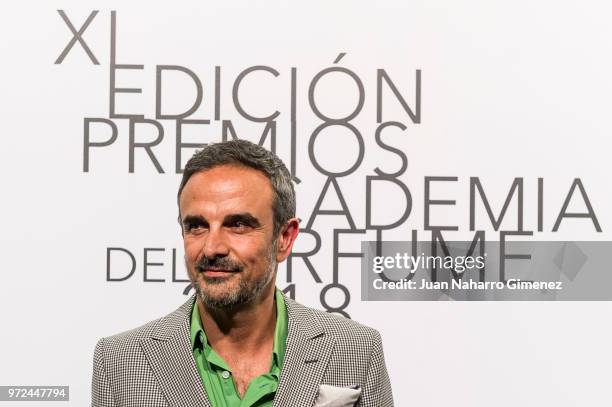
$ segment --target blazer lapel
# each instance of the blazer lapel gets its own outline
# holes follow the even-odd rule
[[[309,309],[286,297],[285,301],[288,313],[288,331],[285,357],[273,406],[309,406],[313,405],[317,396],[319,386],[321,382],[335,343],[333,339],[328,335]]]
[[[192,348],[189,337],[189,318],[196,296],[192,296],[189,300],[173,313],[161,319],[150,337],[141,341],[141,346],[162,391],[168,402],[169,406],[199,406],[212,407],[208,399],[193,357]]]

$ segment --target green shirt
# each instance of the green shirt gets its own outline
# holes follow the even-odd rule
[[[231,371],[224,360],[213,350],[208,342],[202,326],[198,307],[195,303],[192,311],[190,335],[193,348],[193,353],[201,379],[209,399],[213,407],[271,407],[277,389],[285,353],[288,328],[287,313],[283,295],[277,288],[275,294],[276,312],[276,324],[274,336],[273,353],[269,372],[259,376],[251,381],[242,400],[239,396],[232,377]]]

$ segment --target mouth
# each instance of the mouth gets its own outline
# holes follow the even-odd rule
[[[204,277],[217,278],[228,277],[232,275],[237,273],[239,271],[232,269],[227,269],[219,268],[210,267],[206,268],[198,268],[198,270]]]

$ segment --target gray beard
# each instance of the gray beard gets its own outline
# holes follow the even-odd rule
[[[242,279],[236,289],[231,291],[220,297],[210,296],[207,291],[202,290],[198,284],[193,284],[195,290],[198,296],[206,307],[220,309],[232,309],[251,302],[258,297],[271,281],[274,275],[275,264],[271,264],[271,267],[264,277],[250,284]],[[207,284],[221,284],[224,280],[220,278],[206,279]]]
[[[259,279],[251,283],[241,280],[237,288],[226,293],[222,296],[217,297],[209,295],[207,291],[201,289],[198,283],[192,282],[197,295],[206,307],[214,309],[223,309],[230,310],[251,302],[256,299],[274,278],[277,265],[274,256],[274,249],[276,246],[276,238],[272,243],[268,256],[269,267],[265,275]],[[206,283],[211,285],[222,284],[225,282],[225,278],[205,278]]]

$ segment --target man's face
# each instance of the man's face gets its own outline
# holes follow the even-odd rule
[[[192,175],[182,191],[179,202],[183,232],[186,264],[189,276],[199,296],[206,306],[217,308],[230,308],[253,301],[265,290],[274,286],[277,257],[276,242],[273,242],[273,213],[272,206],[274,194],[270,181],[263,173],[247,167],[230,165],[222,165]]]

